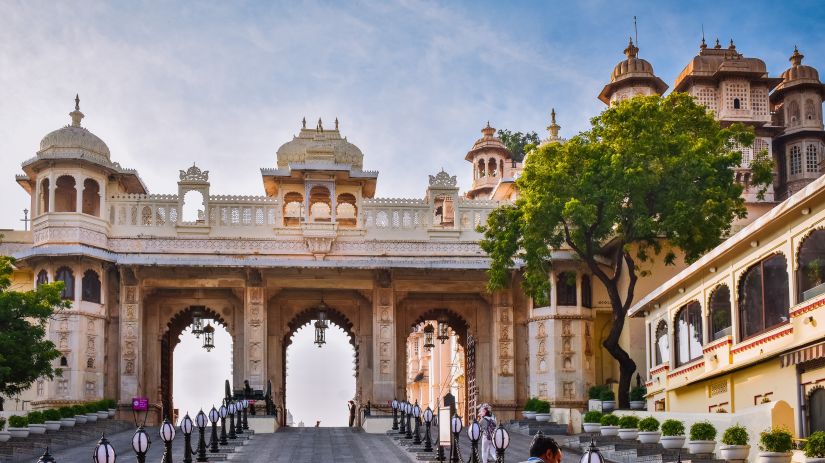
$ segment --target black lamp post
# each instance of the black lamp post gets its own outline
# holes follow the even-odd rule
[[[203,347],[208,353],[215,347],[214,340],[214,335],[215,329],[209,324],[203,328],[203,332],[204,338],[203,343]]]
[[[236,439],[237,437],[235,432],[234,419],[234,415],[236,411],[234,402],[228,402],[228,409],[229,423],[228,421],[229,428],[229,432],[228,439]]]
[[[100,439],[94,450],[93,457],[93,463],[116,463],[116,455],[114,449],[110,444],[108,440],[105,438],[105,434],[103,434]]]
[[[508,432],[503,426],[500,422],[493,435],[493,444],[496,450],[496,463],[504,463],[504,455],[506,450],[509,446],[510,441],[510,437]]]
[[[412,406],[409,402],[405,402],[406,429],[405,439],[412,439],[412,426],[411,422],[412,414]]]
[[[423,420],[425,424],[425,428],[424,451],[429,452],[433,451],[430,430],[432,421],[434,416],[433,412],[429,406],[423,413]]]
[[[225,424],[228,411],[227,407],[225,405],[221,405],[219,412],[221,424],[220,441],[219,440],[220,445],[228,445],[227,439],[226,428]]]
[[[191,418],[187,411],[187,413],[181,421],[180,428],[184,435],[184,463],[192,463],[192,458],[191,435],[194,428],[194,423]],[[163,432],[163,427],[160,431]],[[171,441],[170,444],[171,447]]]
[[[160,429],[160,436],[163,441],[165,446],[165,450],[163,458],[161,463],[172,463],[172,442],[175,436],[175,429],[173,425],[169,422],[167,418],[165,418]]]
[[[47,447],[43,455],[38,459],[37,463],[57,463],[49,452],[49,447]]]
[[[470,439],[471,443],[471,457],[468,463],[479,463],[478,446],[478,442],[480,438],[481,434],[481,429],[478,422],[474,417],[473,421],[468,428],[468,435]]]
[[[209,420],[211,424],[211,430],[210,445],[209,452],[215,453],[219,451],[218,445],[217,422],[219,418],[219,413],[217,409],[213,406],[208,415]]]
[[[433,337],[435,330],[432,325],[428,323],[426,327],[423,329],[424,337],[424,348],[428,351],[432,350],[435,346],[433,341]]]
[[[449,329],[448,320],[446,316],[441,316],[438,320],[438,329],[437,338],[440,342],[442,344],[449,339]]]
[[[201,410],[200,410],[195,419],[195,423],[199,431],[199,435],[196,461],[200,462],[204,462],[208,461],[206,453],[206,448],[204,432],[207,425],[207,418],[205,413]]]
[[[235,405],[236,410],[236,414],[235,433],[239,436],[243,434],[243,430],[241,420],[242,422],[242,406],[240,402],[236,402]]]
[[[416,400],[416,402],[413,407],[413,416],[415,423],[414,434],[414,438],[413,442],[415,445],[419,445],[422,443],[420,433],[420,423],[421,411],[422,411]]]
[[[584,453],[579,463],[605,463],[605,460],[592,438],[588,449]],[[678,455],[678,461],[681,461],[680,454]]]
[[[453,438],[450,453],[450,459],[451,463],[459,463],[459,448],[458,450],[460,433],[463,428],[463,424],[461,418],[457,414],[453,416],[450,425]]]
[[[399,420],[399,434],[404,435],[406,434],[405,415],[405,402],[402,401],[398,403],[398,410],[400,415]]]
[[[148,435],[145,431],[144,427],[140,426],[136,431],[133,436],[132,441],[132,447],[136,454],[137,462],[140,463],[145,463],[146,453],[147,453],[151,443]]]
[[[398,403],[397,399],[393,399],[391,403],[391,405],[393,413],[393,419],[392,430],[398,430],[399,426],[398,427],[397,414]]]
[[[242,428],[243,430],[247,430],[249,429],[248,422],[248,416],[249,400],[244,398],[241,402],[243,406],[243,419]]]

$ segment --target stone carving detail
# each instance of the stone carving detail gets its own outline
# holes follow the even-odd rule
[[[390,360],[381,360],[380,363],[380,373],[383,375],[389,375],[390,373]]]
[[[179,173],[180,181],[189,182],[208,182],[209,171],[203,171],[194,164],[186,170],[180,170]]]
[[[264,288],[257,286],[247,287],[247,303],[245,309],[246,313],[245,317],[246,323],[245,331],[246,355],[246,366],[247,370],[245,376],[254,388],[263,388],[265,383],[264,378],[263,366],[265,361],[264,356],[265,347],[263,334],[266,314],[263,304],[264,294]]]
[[[446,172],[442,169],[440,172],[435,175],[429,175],[429,187],[446,188],[455,188],[457,185],[457,176],[451,176]]]
[[[548,388],[547,383],[539,383],[538,386],[538,394],[539,398],[545,399],[548,398]]]
[[[336,238],[332,237],[306,237],[305,239],[307,247],[310,253],[318,257],[329,253],[332,247],[332,244]]]
[[[510,303],[509,293],[505,292],[497,292],[494,297],[494,303],[498,306],[495,311],[498,315],[499,336],[498,341],[499,375],[504,376],[513,376],[513,357],[512,322],[513,318],[512,313],[512,307]]]
[[[71,242],[88,244],[97,247],[104,248],[108,247],[108,240],[106,235],[100,232],[83,228],[64,228],[48,227],[34,231],[33,235],[33,239],[35,246],[50,242],[71,243]]]
[[[592,345],[591,347],[592,341],[590,331],[590,324],[585,322],[585,335],[584,333],[585,341],[585,356],[593,356]]]
[[[563,396],[568,399],[573,399],[575,398],[575,394],[574,383],[572,382],[564,382],[562,383],[563,391]]]
[[[125,302],[125,311],[120,323],[121,335],[121,363],[124,369],[123,374],[126,376],[136,375],[135,367],[137,359],[137,353],[135,347],[137,343],[139,329],[138,286],[126,286],[122,292],[123,298]],[[126,279],[134,279],[130,271]]]

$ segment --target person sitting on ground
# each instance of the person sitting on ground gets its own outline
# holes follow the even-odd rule
[[[562,453],[557,443],[553,438],[537,434],[533,440],[530,447],[530,457],[524,463],[532,462],[541,463],[561,463],[562,459]]]

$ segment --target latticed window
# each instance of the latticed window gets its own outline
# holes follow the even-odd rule
[[[819,172],[817,147],[813,144],[809,144],[806,148],[806,172]]]
[[[255,224],[258,225],[263,225],[264,223],[264,212],[262,208],[256,208],[255,213]]]
[[[748,84],[743,80],[732,81],[726,82],[725,89],[725,93],[726,107],[729,109],[748,109],[748,96],[749,98]]]
[[[248,225],[252,223],[252,210],[249,208],[243,208],[242,213],[242,220],[244,225]]]
[[[751,89],[751,102],[753,114],[760,116],[764,116],[769,114],[768,107],[768,93],[766,88],[761,87]]]
[[[802,173],[802,156],[800,147],[796,145],[791,147],[790,154],[790,175],[797,175]]]
[[[751,162],[753,159],[753,147],[750,146],[746,147],[736,142],[733,149],[741,153],[741,160],[740,167],[745,168],[750,167]]]
[[[401,222],[400,217],[400,213],[397,211],[393,211],[392,214],[392,224],[393,228],[397,228],[400,226]]]
[[[159,225],[163,225],[165,224],[165,220],[166,212],[164,207],[158,207],[156,211],[156,224]]]
[[[240,222],[240,212],[238,208],[236,207],[232,207],[230,212],[231,214],[231,223],[234,224],[239,224]]]
[[[407,211],[406,210],[403,214],[403,227],[406,228],[412,228],[412,218],[411,214]]]
[[[141,215],[141,223],[143,226],[147,226],[151,225],[151,219],[152,215],[151,213],[151,209],[149,206],[145,206],[142,208]]]
[[[377,227],[380,228],[385,228],[387,227],[389,223],[389,219],[387,213],[384,211],[379,211],[376,215],[375,222]]]
[[[711,87],[696,87],[694,91],[694,96],[697,102],[715,113],[716,113],[717,109],[717,93],[715,88]]]

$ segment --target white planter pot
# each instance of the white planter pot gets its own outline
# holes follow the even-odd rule
[[[589,399],[588,402],[588,410],[593,411],[593,410],[598,411],[602,411],[602,401],[597,399]]]
[[[107,410],[108,414],[108,418],[109,416],[111,418],[115,416],[117,410],[115,409],[109,409]]]
[[[640,431],[638,434],[638,439],[640,443],[647,444],[655,444],[659,442],[661,437],[661,431]]]
[[[688,442],[689,453],[694,454],[710,454],[714,452],[716,445],[716,441],[694,441],[692,440]]]
[[[6,442],[10,440],[11,438],[11,434],[7,431],[0,431],[0,442]]]
[[[20,428],[8,427],[7,430],[10,434],[12,438],[24,438],[28,437],[30,433],[30,429],[28,427]]]
[[[74,427],[76,423],[76,419],[74,418],[63,418],[60,420],[62,428],[63,427]]]
[[[45,434],[47,429],[45,424],[29,424],[28,427],[30,431],[30,434]]]
[[[617,426],[601,426],[600,431],[601,435],[604,436],[617,436],[619,431],[619,427]]]
[[[749,445],[721,445],[719,453],[722,459],[729,460],[747,460],[749,455],[750,447]]]
[[[660,444],[666,449],[676,449],[683,448],[686,438],[685,436],[662,436],[660,439]]]
[[[549,422],[552,416],[550,413],[537,413],[535,417],[537,421],[542,422]]]
[[[621,439],[628,440],[637,440],[639,432],[637,428],[622,428],[624,429],[619,429],[618,434]]]
[[[593,433],[600,432],[601,426],[599,423],[583,423],[583,426],[584,432],[589,433]]]
[[[523,414],[527,419],[535,419],[536,417],[536,412],[532,411],[524,411]]]
[[[86,415],[75,415],[74,419],[76,420],[76,423],[83,424],[87,423],[88,421],[88,417],[87,419]]]
[[[790,463],[792,458],[793,452],[758,452],[758,459],[759,463]]]
[[[99,411],[95,414],[97,414],[99,420],[107,419],[109,416],[108,411]]]
[[[617,401],[614,400],[610,401],[602,401],[602,411],[606,413],[615,410],[616,406],[616,402]]]
[[[56,431],[60,429],[62,423],[59,420],[53,421],[48,420],[44,423],[46,424],[46,429],[49,431]]]
[[[96,422],[98,419],[98,415],[95,413],[89,413],[85,415],[87,419],[87,422]]]
[[[646,401],[630,401],[630,408],[633,410],[642,410],[646,409]]]

